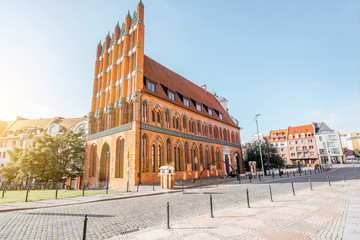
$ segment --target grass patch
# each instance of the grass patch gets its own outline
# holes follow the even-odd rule
[[[0,191],[0,200],[0,204],[12,203],[21,202],[25,202],[26,194],[26,190],[10,190],[5,192],[5,194],[4,198],[1,198],[2,196],[2,191]],[[30,190],[29,193],[28,198],[28,202],[33,201],[47,200],[51,199],[55,199],[55,196],[56,190]],[[57,194],[58,199],[69,198],[77,197],[82,196],[82,190],[58,190],[58,196]],[[100,194],[104,195],[106,194],[106,190],[85,190],[85,196],[100,195]],[[124,191],[109,190],[109,194],[119,193],[124,192]]]

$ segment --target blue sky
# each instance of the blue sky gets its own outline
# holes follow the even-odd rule
[[[145,0],[145,54],[200,86],[206,84],[209,91],[213,91],[229,100],[230,113],[239,120],[243,142],[248,140],[256,130],[254,114],[261,113],[259,121],[261,133],[268,134],[269,130],[311,123],[313,121],[324,121],[340,132],[360,131],[360,31],[360,1],[354,0],[306,0],[254,0],[250,1],[230,0],[225,1],[203,0],[150,0]],[[117,21],[123,22],[128,10],[134,12],[139,1],[18,1],[1,1],[0,28],[1,33],[0,44],[0,120],[12,120],[18,115],[29,118],[50,117],[54,116],[75,117],[87,114],[90,109],[96,46],[99,41],[104,39],[108,31],[113,31]]]

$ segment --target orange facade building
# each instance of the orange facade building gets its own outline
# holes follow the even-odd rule
[[[103,44],[99,44],[97,49],[91,110],[89,118],[89,135],[86,142],[84,176],[85,181],[90,188],[102,188],[108,184],[109,188],[126,188],[128,177],[131,186],[159,181],[159,166],[173,166],[175,170],[175,180],[197,178],[201,171],[206,168],[202,176],[217,176],[225,174],[235,169],[239,172],[243,172],[243,162],[240,144],[240,129],[218,100],[216,95],[207,91],[205,86],[200,87],[161,65],[144,54],[144,7],[141,0],[136,11],[132,16],[128,14],[122,26],[117,25],[112,36],[107,35]]]
[[[277,130],[274,130],[270,131],[270,134],[267,140],[273,146],[277,148],[279,154],[287,165],[292,163],[290,160],[290,159],[287,137],[287,129],[281,129]]]

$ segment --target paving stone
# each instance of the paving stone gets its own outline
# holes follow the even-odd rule
[[[157,240],[163,238],[169,237],[171,234],[169,232],[162,229],[156,229],[154,230],[141,233],[135,235],[136,238],[140,240],[146,239],[149,240]]]
[[[315,224],[313,224],[305,222],[298,222],[296,223],[291,225],[287,227],[289,229],[301,232],[308,234],[314,235],[318,233],[323,227],[319,225]]]
[[[265,239],[270,240],[305,240],[311,239],[309,237],[299,234],[285,231],[281,230],[279,231],[277,231],[265,237]]]
[[[240,236],[242,236],[248,230],[242,229],[241,229],[238,227],[224,226],[222,226],[211,230],[211,232],[215,233],[223,237]]]

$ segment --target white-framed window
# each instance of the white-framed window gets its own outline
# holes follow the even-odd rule
[[[329,142],[328,145],[328,147],[335,147],[335,143],[333,142]]]
[[[278,138],[276,138],[275,141],[278,141]]]
[[[285,151],[285,148],[281,148],[281,151]]]
[[[338,148],[331,148],[331,153],[334,154],[339,154],[340,152]]]
[[[297,153],[297,158],[301,158],[301,153]]]
[[[209,108],[208,111],[211,116],[213,116],[213,110]]]
[[[326,148],[326,144],[327,143],[323,142],[323,147]]]
[[[293,139],[293,135],[289,135],[289,139]]]
[[[291,157],[295,157],[295,153],[291,153]]]
[[[197,103],[196,106],[196,107],[198,111],[202,111],[202,105],[201,105]]]
[[[312,143],[314,141],[312,139],[308,139],[308,143]]]
[[[314,152],[310,152],[310,156],[314,156],[316,154]]]
[[[223,114],[221,113],[219,113],[219,116],[222,121],[223,119]]]
[[[306,140],[301,140],[302,145],[303,144],[306,143]]]
[[[274,132],[274,136],[277,136],[276,132],[275,134]]]
[[[322,141],[322,136],[319,136],[319,140]]]
[[[282,140],[284,140],[283,136],[281,139]]]
[[[295,134],[295,138],[299,138],[299,134]]]
[[[189,99],[185,98],[183,98],[183,101],[184,105],[188,106],[189,107],[190,107],[190,103]]]
[[[286,154],[282,154],[282,157],[285,158],[286,156]]]
[[[305,136],[305,134],[303,132],[301,135],[301,138],[304,138]]]
[[[329,139],[332,140],[336,140],[336,135],[329,135]]]
[[[315,146],[311,145],[310,144],[309,149],[313,149],[314,147]]]
[[[292,145],[293,143],[293,141],[289,141],[289,145]]]
[[[284,143],[280,143],[280,146],[285,146],[285,144]]]
[[[175,93],[169,90],[168,91],[168,96],[170,99],[175,101]]]
[[[157,85],[154,83],[148,80],[146,80],[146,86],[149,90],[153,92],[157,92]]]
[[[290,147],[290,150],[293,151],[294,149],[294,147]]]
[[[307,133],[307,136],[310,137],[312,136],[312,133],[308,132],[310,133]]]

